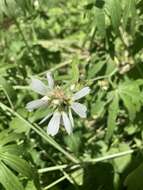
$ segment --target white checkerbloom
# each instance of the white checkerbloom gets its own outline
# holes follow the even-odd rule
[[[57,86],[55,86],[54,81],[51,75],[51,73],[47,73],[47,77],[48,85],[47,87],[43,82],[38,79],[32,78],[32,81],[30,86],[32,90],[39,94],[43,96],[42,98],[29,102],[25,107],[29,110],[27,111],[32,111],[38,108],[45,106],[52,106],[54,111],[45,117],[40,123],[40,124],[44,122],[51,117],[47,128],[47,132],[48,134],[53,136],[57,134],[59,130],[60,125],[64,125],[65,129],[69,135],[70,133],[71,135],[74,124],[72,113],[71,109],[72,110],[82,118],[86,118],[86,114],[87,110],[86,106],[82,104],[77,102],[77,100],[78,100],[90,93],[90,89],[89,87],[85,87],[76,93],[72,95],[67,95],[63,89]]]

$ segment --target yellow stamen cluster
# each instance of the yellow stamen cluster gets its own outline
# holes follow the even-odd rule
[[[53,104],[57,106],[60,105],[58,106],[65,105],[69,105],[69,103],[71,100],[72,99],[65,94],[64,90],[58,87],[57,87],[54,89],[53,90],[50,95],[51,104]]]

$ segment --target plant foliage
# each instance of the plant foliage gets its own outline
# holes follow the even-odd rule
[[[73,0],[68,1],[58,0],[0,0],[0,190],[59,190],[63,189],[70,190],[74,189],[85,190],[92,190],[96,188],[98,190],[143,190],[142,178],[143,162],[142,146],[143,136],[143,64],[143,0],[83,0],[79,1]],[[55,138],[50,136],[45,132],[49,121],[46,121],[42,124],[39,123],[41,119],[51,112],[50,108],[39,109],[30,113],[25,109],[26,105],[30,100],[40,98],[29,87],[29,82],[32,76],[34,76],[44,81],[47,71],[51,71],[54,76],[57,85],[78,90],[85,86],[90,86],[91,92],[84,102],[88,108],[88,115],[86,119],[81,119],[74,115],[74,122],[75,124],[72,135],[67,135],[62,126],[59,133]]]

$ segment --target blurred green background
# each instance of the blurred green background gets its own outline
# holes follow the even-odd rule
[[[143,12],[143,0],[71,0],[67,1],[63,0],[0,0],[0,190],[44,190],[48,189],[55,190],[143,190],[143,153],[142,149],[143,131]],[[29,87],[30,78],[33,76],[45,81],[45,75],[47,71],[51,71],[54,76],[56,83],[61,86],[65,85],[69,87],[74,84],[77,90],[85,86],[90,86],[91,94],[81,101],[88,107],[88,117],[84,119],[79,118],[74,114],[75,127],[72,135],[68,136],[62,126],[60,131],[56,137],[51,137],[46,133],[47,123],[40,125],[38,123],[49,111],[49,109],[40,109],[30,113],[25,109],[26,103],[32,100],[38,98],[38,94],[33,93]]]

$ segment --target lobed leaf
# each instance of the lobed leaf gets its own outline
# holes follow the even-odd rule
[[[0,163],[0,183],[4,186],[6,190],[24,190],[23,186],[21,184],[18,179],[11,170],[9,170],[7,166],[1,162]]]

